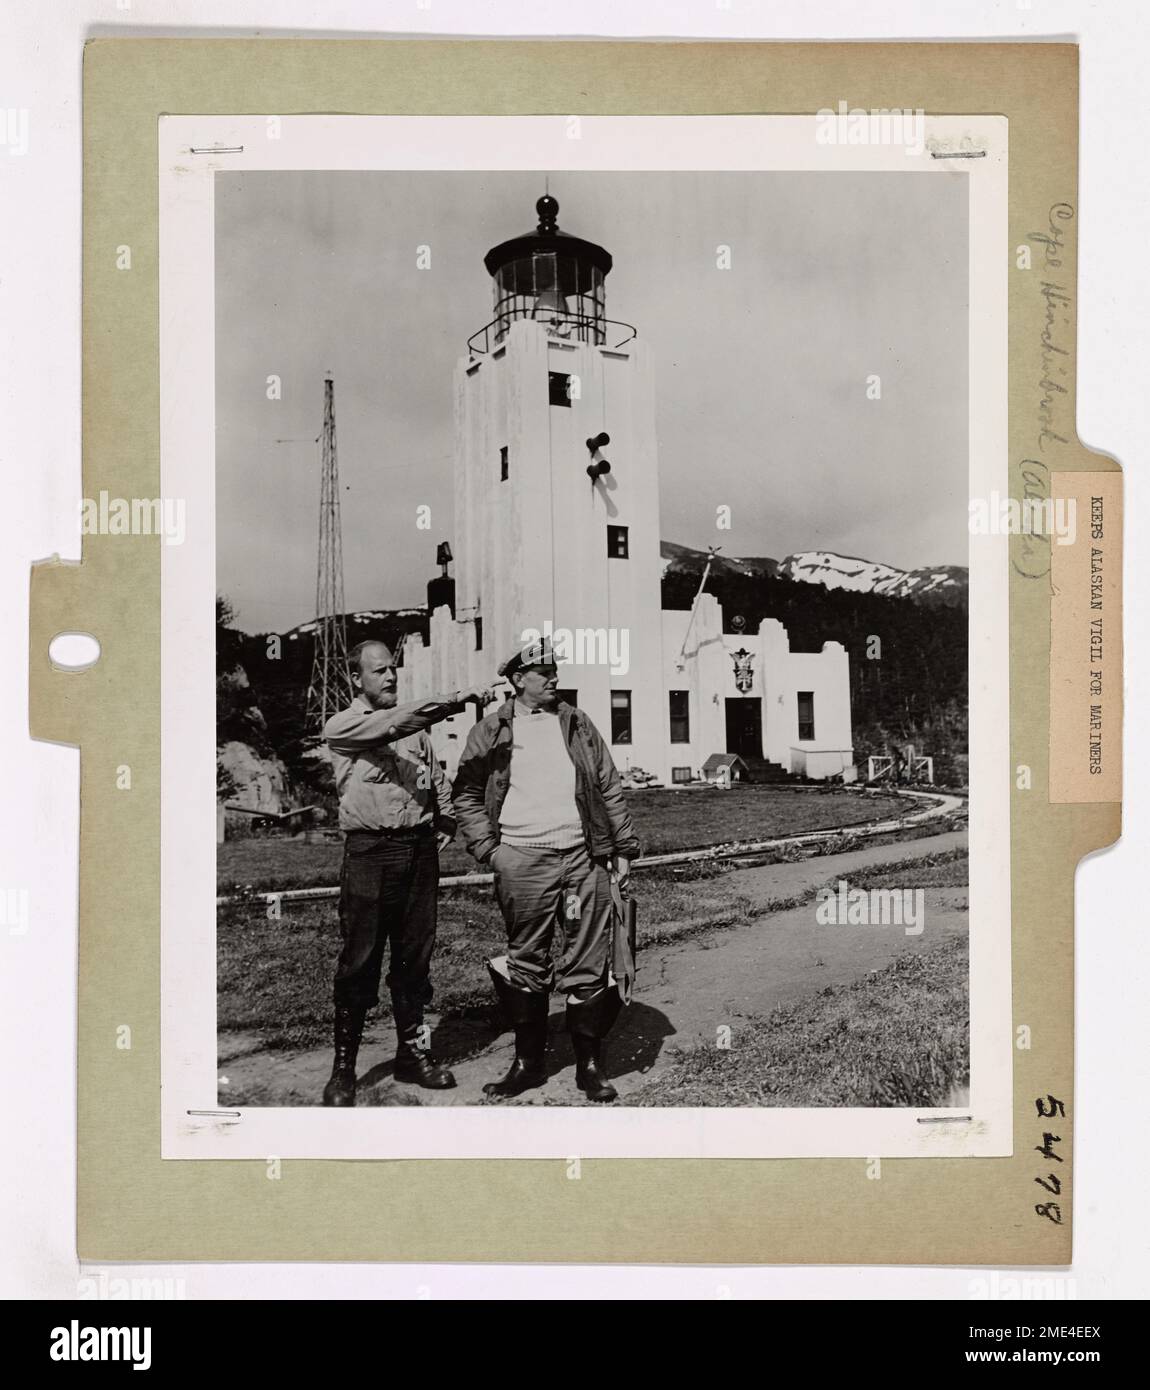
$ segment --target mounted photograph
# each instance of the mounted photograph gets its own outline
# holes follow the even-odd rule
[[[990,494],[1005,464],[1004,283],[993,258],[1005,193],[1005,146],[995,127],[939,117],[837,144],[816,118],[595,118],[570,128],[551,119],[178,117],[161,123],[165,492],[186,500],[186,542],[165,548],[166,631],[215,656],[210,673],[165,640],[165,792],[180,843],[165,840],[165,1099],[169,1153],[328,1156],[974,1153],[1009,1147],[1009,865],[1006,820],[1006,536],[971,526],[971,498]],[[974,129],[986,159],[938,157],[968,147]]]
[[[216,179],[219,1013],[220,1101],[241,1105],[621,1104],[639,1106],[954,1106],[967,1099],[967,203],[965,182],[892,174],[538,173],[242,173]]]

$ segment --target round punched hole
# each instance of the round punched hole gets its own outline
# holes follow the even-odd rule
[[[76,672],[87,669],[95,664],[101,653],[99,641],[89,633],[68,631],[59,633],[49,643],[48,653],[53,666],[58,669]]]

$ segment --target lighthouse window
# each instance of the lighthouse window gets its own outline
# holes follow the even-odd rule
[[[481,616],[474,619],[475,644],[475,651],[481,651],[483,648],[483,620]]]
[[[632,726],[631,691],[613,690],[611,694],[611,743],[616,744],[630,744],[632,740]]]
[[[670,738],[671,743],[690,743],[689,720],[689,692],[685,690],[672,690],[668,692],[669,698]]]
[[[608,556],[614,558],[629,558],[629,529],[625,526],[608,526]]]
[[[803,740],[813,740],[815,736],[814,711],[813,704],[813,692],[797,692],[798,723],[798,739]]]
[[[549,371],[549,402],[551,406],[558,406],[569,407],[571,402],[571,377],[567,374]]]
[[[509,477],[509,465],[508,446],[502,446],[500,449],[500,481],[506,481]]]

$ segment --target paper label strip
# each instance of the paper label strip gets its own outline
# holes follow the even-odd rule
[[[1049,797],[1055,803],[1117,802],[1121,799],[1122,723],[1122,624],[1121,617],[1122,473],[1116,472],[1059,472],[1051,475],[1055,515],[1064,520],[1063,534],[1051,536],[1050,758]]]

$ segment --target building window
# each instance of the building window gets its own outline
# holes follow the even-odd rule
[[[483,647],[483,618],[478,616],[474,619],[475,641],[475,651],[482,651]]]
[[[689,692],[684,690],[669,690],[670,742],[675,743],[690,743],[689,716]]]
[[[609,525],[607,529],[608,539],[608,556],[614,558],[629,558],[629,528],[625,526],[613,526]]]
[[[573,707],[578,707],[578,694],[577,689],[570,688],[566,689],[557,689],[557,695],[558,699]]]
[[[672,783],[689,783],[692,779],[692,768],[689,766],[672,766]]]
[[[509,463],[508,446],[502,446],[500,449],[500,481],[506,481],[509,477]]]
[[[571,403],[571,378],[567,373],[549,372],[549,405],[569,407]]]
[[[630,744],[632,740],[631,691],[611,690],[611,744]]]
[[[797,695],[798,725],[798,737],[800,741],[815,739],[814,706],[814,699],[813,692],[800,692]]]

